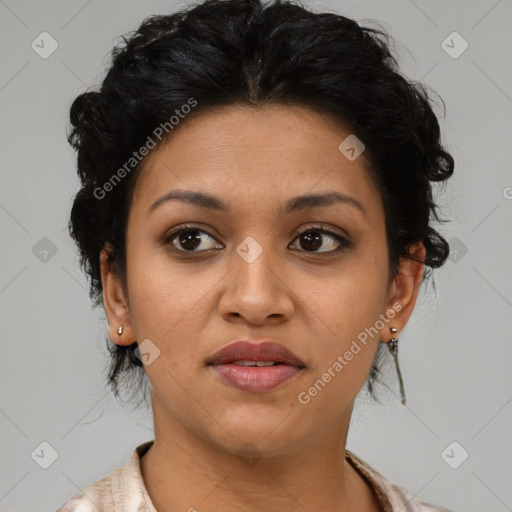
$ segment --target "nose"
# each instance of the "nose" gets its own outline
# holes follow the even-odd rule
[[[279,262],[277,257],[268,247],[261,252],[254,260],[246,257],[243,251],[233,253],[233,264],[232,269],[226,277],[228,284],[219,304],[220,314],[228,321],[236,321],[259,325],[271,323],[276,324],[290,319],[294,309],[293,292],[288,282],[283,262]]]

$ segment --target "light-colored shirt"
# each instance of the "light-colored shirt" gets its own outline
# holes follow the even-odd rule
[[[140,460],[155,441],[149,441],[138,446],[131,457],[124,466],[117,469],[108,476],[88,486],[81,492],[74,496],[61,506],[57,512],[157,512],[151,500],[142,477]],[[454,512],[446,508],[429,504],[415,499],[404,489],[396,485],[391,484],[375,470],[350,451],[345,450],[347,460],[361,476],[365,479],[376,494],[382,512]]]

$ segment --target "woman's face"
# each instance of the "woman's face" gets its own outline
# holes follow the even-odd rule
[[[277,455],[342,432],[348,425],[354,399],[368,376],[380,340],[390,340],[390,325],[402,330],[413,307],[397,310],[410,299],[411,289],[390,280],[383,203],[365,168],[365,152],[356,158],[338,148],[350,134],[332,121],[305,108],[277,106],[257,108],[230,106],[183,120],[166,143],[148,156],[136,185],[127,226],[127,308],[123,307],[118,285],[104,275],[104,295],[112,332],[124,324],[124,335],[111,334],[116,343],[129,344],[137,339],[146,362],[145,369],[151,385],[156,428],[184,429],[229,452],[236,453],[246,444],[255,445],[262,454]],[[208,363],[216,352],[237,340],[255,342],[268,338],[293,352],[305,367],[244,367],[237,363],[226,364],[224,371],[235,379],[230,382],[222,377],[223,372]],[[211,196],[226,206],[226,210],[176,199],[161,200],[167,193],[178,190]],[[346,199],[336,201],[291,201],[299,196],[334,194]],[[285,374],[291,377],[270,387],[269,381]],[[189,230],[181,235],[170,236],[184,226]]]

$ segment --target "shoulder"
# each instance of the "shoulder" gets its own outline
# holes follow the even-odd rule
[[[104,510],[114,509],[114,503],[111,488],[112,481],[115,480],[118,469],[108,476],[99,481],[89,485],[84,489],[76,494],[62,505],[57,512],[95,512],[98,510]]]
[[[154,441],[151,441],[138,446],[124,466],[115,469],[112,473],[100,480],[89,485],[66,501],[56,512],[100,512],[128,510],[132,512],[156,512],[147,493],[140,470],[140,458],[149,448]]]
[[[402,510],[402,512],[455,512],[442,506],[429,503],[416,499],[406,490],[399,486],[391,484],[392,494],[394,501],[396,502],[397,510]]]
[[[347,449],[346,452],[346,460],[353,466],[368,483],[376,494],[381,507],[384,512],[455,512],[442,506],[431,504],[417,499],[406,490],[400,486],[392,484],[375,469]]]
[[[96,512],[110,510],[117,510],[116,505],[116,497],[113,491],[116,482],[120,480],[122,468],[118,468],[108,476],[96,482],[89,485],[65,502],[56,512]]]

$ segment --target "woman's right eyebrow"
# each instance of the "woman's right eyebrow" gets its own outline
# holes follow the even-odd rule
[[[170,201],[176,201],[176,200],[188,203],[200,207],[218,211],[229,212],[230,208],[228,204],[218,197],[205,192],[175,189],[168,192],[155,201],[148,209],[147,216],[148,216],[160,206]]]

